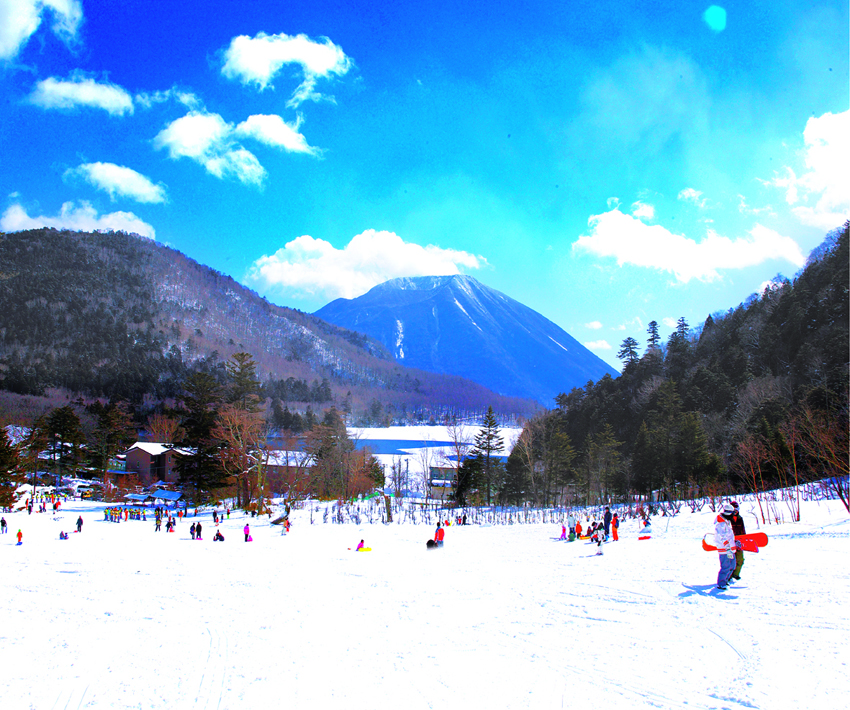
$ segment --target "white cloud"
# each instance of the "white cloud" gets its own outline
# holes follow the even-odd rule
[[[266,171],[255,156],[247,150],[235,144],[232,139],[234,128],[219,115],[197,111],[192,111],[186,115],[173,121],[154,138],[154,146],[158,149],[166,148],[172,159],[187,157],[203,165],[209,173],[220,178],[230,175],[247,184],[262,185],[266,175]]]
[[[604,340],[599,340],[595,341],[584,342],[583,345],[590,350],[611,350],[612,346],[608,342]]]
[[[655,218],[655,210],[653,206],[639,201],[635,201],[632,206],[632,215],[637,218],[650,220]]]
[[[295,152],[313,155],[319,154],[318,149],[309,146],[304,136],[298,132],[301,124],[301,118],[298,119],[294,125],[286,123],[279,115],[252,115],[236,127],[235,134],[241,137],[251,138],[269,146],[281,148],[289,152]]]
[[[65,44],[70,44],[76,39],[77,31],[83,19],[82,4],[76,0],[0,0],[0,60],[13,60],[22,48],[39,27],[45,14],[49,12],[52,17],[52,30]]]
[[[792,168],[788,167],[784,177],[778,175],[766,183],[785,188],[787,204],[796,205],[792,211],[803,224],[827,230],[838,227],[850,217],[850,171],[847,166],[850,161],[850,110],[837,114],[827,113],[819,117],[812,117],[808,119],[804,132],[806,171],[798,177]]]
[[[597,321],[591,321],[593,322],[586,323],[585,322],[584,327],[592,330],[597,330],[602,328],[603,326],[601,322]]]
[[[163,91],[137,93],[134,98],[135,102],[144,108],[150,108],[155,105],[167,102],[172,99],[192,110],[199,110],[203,108],[203,103],[199,97],[191,92],[173,87],[173,88]]]
[[[20,204],[13,204],[5,212],[0,220],[0,228],[6,232],[43,228],[67,229],[77,231],[124,231],[155,239],[155,229],[132,213],[120,211],[98,216],[97,210],[87,202],[82,201],[78,207],[72,202],[63,203],[59,215],[54,217],[44,216],[30,217]]]
[[[666,317],[662,319],[662,323],[666,326],[672,328],[676,328],[678,324],[677,319],[670,317]]]
[[[82,164],[78,168],[66,170],[66,175],[72,176],[77,175],[82,177],[96,188],[108,192],[113,201],[117,196],[130,198],[143,203],[161,203],[167,200],[165,186],[161,184],[155,184],[147,177],[130,168],[110,163],[97,162]]]
[[[340,297],[351,298],[361,295],[373,287],[392,278],[407,276],[440,275],[458,274],[463,269],[476,269],[486,264],[484,257],[431,245],[425,247],[405,241],[395,233],[370,229],[356,236],[341,250],[326,241],[306,235],[294,239],[270,256],[264,256],[255,261],[246,277],[247,281],[288,292],[295,297],[308,297],[323,296],[329,300]]]
[[[100,108],[112,115],[132,114],[134,109],[131,95],[121,87],[110,83],[101,83],[79,74],[66,81],[50,77],[39,82],[29,98],[30,102],[47,109],[72,109],[78,107]]]
[[[700,199],[703,193],[693,188],[685,188],[678,193],[677,199],[681,201],[689,202],[700,208],[705,207],[707,201],[705,198]]]
[[[799,267],[804,265],[806,259],[795,241],[757,223],[746,238],[729,239],[709,230],[705,239],[698,242],[673,233],[659,225],[648,225],[615,209],[589,218],[590,234],[581,236],[573,245],[573,249],[584,250],[599,257],[616,257],[618,265],[629,264],[667,271],[674,274],[678,281],[686,283],[694,278],[706,281],[718,278],[720,269],[738,269],[759,264],[772,259],[784,259]]]
[[[318,79],[333,75],[342,76],[350,70],[351,62],[341,48],[326,38],[316,42],[305,35],[289,36],[285,34],[269,35],[262,32],[253,37],[243,35],[233,38],[224,53],[223,75],[231,79],[238,79],[244,84],[255,84],[262,90],[268,87],[282,68],[288,64],[300,65],[303,78],[301,83],[295,90],[287,105],[294,107],[306,100],[317,100],[323,98],[315,89]]]

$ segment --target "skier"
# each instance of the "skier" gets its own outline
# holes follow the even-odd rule
[[[715,545],[719,554],[720,567],[717,580],[717,589],[722,590],[726,589],[735,566],[735,544],[734,535],[730,521],[734,514],[734,507],[729,503],[725,503],[715,522]]]
[[[250,537],[250,531],[249,524],[246,523],[246,524],[243,529],[244,537],[245,542],[248,542]]]
[[[735,537],[746,534],[745,524],[742,516],[740,515],[738,503],[734,501],[731,502],[734,512],[730,522],[732,527],[733,533]],[[740,580],[740,574],[744,561],[743,544],[736,540],[736,565],[731,575],[731,579]]]
[[[438,521],[434,539],[437,547],[442,547],[444,542],[444,534],[445,536],[444,528],[441,527],[441,523]]]
[[[612,515],[609,507],[606,505],[603,520],[605,536],[607,538],[609,535],[610,526],[612,518]]]
[[[83,520],[81,516],[79,516],[76,522],[77,532],[80,534],[83,526]]]
[[[618,535],[619,521],[618,514],[615,513],[612,518],[611,525],[612,534],[614,542],[619,540]]]

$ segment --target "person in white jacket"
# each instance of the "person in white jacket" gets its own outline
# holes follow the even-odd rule
[[[723,507],[715,522],[715,545],[719,553],[720,567],[717,580],[717,589],[725,590],[736,564],[735,545],[734,535],[730,521],[735,512],[733,506],[727,502]]]

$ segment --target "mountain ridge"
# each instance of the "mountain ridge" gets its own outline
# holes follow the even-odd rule
[[[548,406],[559,393],[616,372],[551,320],[523,304],[467,275],[402,277],[382,283],[356,299],[336,299],[313,314],[341,327],[361,332],[382,343],[397,360],[422,369],[466,377],[500,393],[510,396],[530,397]]]

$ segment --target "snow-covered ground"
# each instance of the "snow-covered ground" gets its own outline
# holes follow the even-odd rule
[[[10,532],[0,538],[0,649],[0,708],[327,708],[356,709],[601,708],[843,708],[847,706],[850,617],[850,520],[840,503],[804,503],[802,523],[766,527],[771,543],[759,554],[747,554],[742,581],[723,593],[709,593],[718,568],[717,554],[703,552],[699,543],[714,517],[709,511],[655,519],[653,540],[637,541],[637,521],[623,523],[620,542],[607,544],[601,557],[590,544],[554,541],[561,531],[554,524],[448,528],[444,549],[425,551],[431,528],[421,525],[310,525],[306,511],[293,511],[293,530],[285,536],[265,519],[251,524],[253,543],[242,542],[243,515],[234,515],[220,526],[227,541],[214,544],[211,514],[203,515],[204,540],[191,541],[188,529],[193,518],[179,524],[175,534],[155,533],[153,521],[103,522],[102,504],[75,502],[58,514],[5,514]],[[83,533],[60,542],[59,530],[71,530],[80,511],[85,521]],[[349,552],[362,537],[372,552]],[[14,545],[18,527],[24,532],[23,546]],[[758,529],[751,514],[747,516],[748,531]]]

